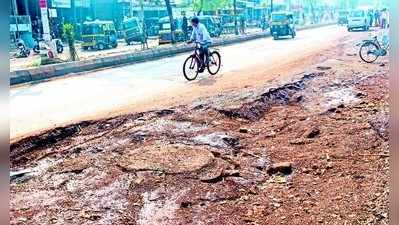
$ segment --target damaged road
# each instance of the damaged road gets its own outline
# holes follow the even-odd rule
[[[388,224],[389,164],[389,108],[388,77],[389,61],[384,59],[384,67],[377,64],[365,64],[352,54],[357,51],[352,41],[347,41],[324,61],[288,78],[272,80],[263,86],[198,99],[190,104],[177,106],[167,109],[136,113],[98,121],[87,121],[48,131],[42,134],[23,139],[11,145],[11,170],[19,173],[11,180],[10,197],[10,218],[12,224],[132,224],[142,225],[203,224]]]

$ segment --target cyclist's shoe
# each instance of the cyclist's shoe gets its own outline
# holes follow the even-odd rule
[[[200,73],[204,72],[205,70],[205,66],[201,66],[198,71]]]

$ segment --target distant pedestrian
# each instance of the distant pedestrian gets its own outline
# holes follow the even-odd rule
[[[383,9],[381,13],[381,28],[384,29],[388,27],[387,23],[388,21],[388,13],[386,9]]]
[[[369,19],[369,26],[372,27],[373,25],[374,14],[373,11],[370,10],[368,13]]]
[[[378,27],[380,26],[380,11],[379,10],[375,10],[374,14],[375,26]]]
[[[241,16],[240,19],[240,29],[242,34],[245,34],[245,20],[244,16]]]
[[[187,39],[188,41],[188,20],[185,14],[184,13],[182,20],[182,28],[185,42]]]
[[[266,14],[263,14],[261,20],[261,25],[262,31],[265,31],[266,30],[268,26],[267,27],[268,21],[267,23],[267,18]]]

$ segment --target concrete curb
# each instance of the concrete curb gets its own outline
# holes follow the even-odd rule
[[[160,59],[160,58],[173,56],[182,53],[189,52],[193,50],[192,46],[185,45],[181,46],[172,46],[164,48],[155,49],[151,49],[139,52],[129,53],[113,56],[109,56],[97,59],[91,59],[74,62],[70,62],[48,65],[42,66],[37,68],[14,71],[10,72],[10,86],[14,85],[32,82],[44,81],[50,78],[64,76],[69,74],[86,72],[97,69],[123,65],[153,60]],[[232,44],[271,36],[269,32],[260,32],[243,36],[234,36],[215,40],[213,46],[219,46]],[[303,30],[316,28],[336,24],[334,23],[326,23],[324,24],[312,25],[304,27],[298,28],[298,30]]]

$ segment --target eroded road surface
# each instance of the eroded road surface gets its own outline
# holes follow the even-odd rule
[[[338,42],[343,38],[357,37],[365,34],[359,33],[348,34],[343,27],[330,26],[298,32],[298,36],[295,40],[288,39],[274,42],[271,37],[219,48],[222,55],[222,68],[221,73],[214,77],[207,74],[200,75],[199,81],[188,83],[182,75],[182,65],[188,53],[155,61],[92,72],[79,76],[74,76],[42,83],[12,88],[10,96],[10,126],[11,140],[47,129],[87,119],[106,117],[126,112],[137,111],[159,108],[191,101],[197,97],[214,95],[226,91],[262,85],[272,79],[295,73],[293,69],[300,70],[304,66],[315,60],[324,60],[320,57],[320,52],[335,48]]]
[[[12,224],[122,224],[139,225],[212,224],[216,225],[245,224],[388,224],[389,164],[389,87],[389,62],[386,57],[373,64],[365,64],[356,56],[358,39],[368,35],[362,33],[354,33],[337,39],[328,51],[319,51],[317,58],[280,66],[288,72],[260,68],[243,73],[225,72],[218,78],[205,78],[193,84],[186,84],[177,73],[173,79],[180,80],[178,85],[192,88],[196,91],[203,88],[210,92],[215,91],[211,87],[224,87],[218,82],[231,79],[235,82],[226,84],[226,91],[217,95],[207,95],[170,107],[122,115],[107,119],[85,121],[51,130],[13,143],[10,152],[11,170],[18,172],[11,181],[10,194],[10,218]],[[107,73],[102,81],[94,81],[94,74],[58,83],[90,78],[95,83],[109,81]],[[231,49],[240,48],[232,45],[223,49],[224,55]],[[250,64],[249,60],[242,56],[239,61]],[[292,41],[281,41],[287,45]],[[254,63],[260,59],[253,57]]]

